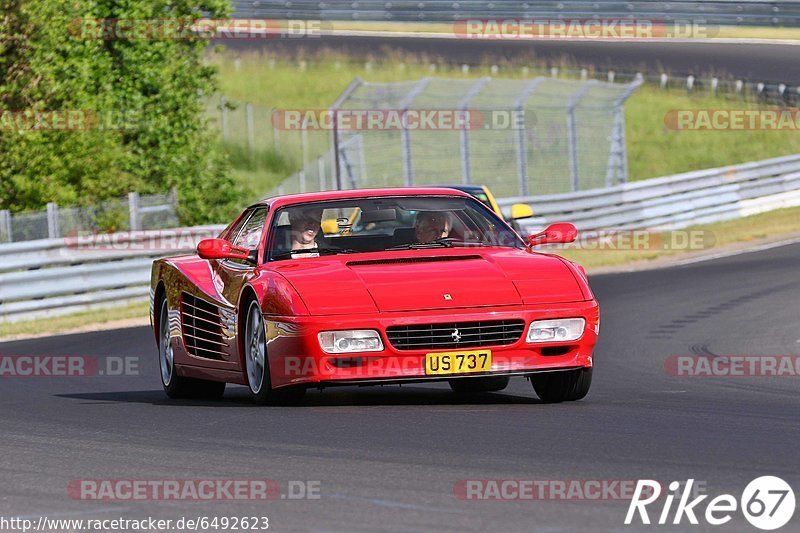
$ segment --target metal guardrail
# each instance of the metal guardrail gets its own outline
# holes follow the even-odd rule
[[[648,0],[621,1],[617,0],[595,0],[591,2],[574,0],[563,0],[559,2],[520,2],[516,0],[496,0],[489,2],[482,0],[432,0],[388,2],[384,0],[370,0],[354,2],[324,2],[309,0],[264,1],[260,0],[233,0],[234,17],[259,17],[283,19],[426,22],[449,22],[466,19],[509,18],[560,19],[566,18],[581,19],[603,18],[650,19],[661,21],[698,20],[713,24],[775,26],[800,26],[800,3],[790,0],[707,0],[663,2]]]
[[[724,167],[704,170],[624,184],[597,190],[553,195],[504,198],[498,202],[505,209],[516,203],[525,203],[532,206],[537,217],[525,222],[524,227],[536,228],[557,221],[570,221],[582,230],[647,228],[678,229],[693,225],[717,222],[746,216],[773,209],[800,205],[800,154]]]
[[[522,202],[532,206],[537,216],[525,225],[531,232],[550,222],[568,221],[585,230],[646,228],[679,229],[692,225],[732,219],[773,209],[800,205],[800,154],[725,167],[698,171],[594,190],[543,196],[505,198],[498,201],[503,207]],[[131,233],[33,241],[0,245],[0,322],[63,314],[93,307],[144,299],[148,296],[151,261],[156,257],[191,252],[200,239],[216,236],[223,226],[206,226],[183,229],[135,232]]]
[[[96,306],[130,302],[146,298],[149,293],[151,263],[157,257],[192,252],[201,239],[215,237],[224,226],[204,226],[183,229],[126,232],[111,234],[97,234],[85,233],[72,237],[22,242],[0,245],[0,322],[64,314],[90,309]]]

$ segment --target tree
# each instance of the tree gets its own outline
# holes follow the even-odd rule
[[[203,95],[215,92],[215,70],[202,62],[207,40],[188,31],[192,20],[203,17],[222,18],[229,10],[228,0],[71,0],[62,3],[49,0],[0,0],[4,8],[0,27],[0,207],[14,210],[41,209],[49,200],[68,205],[89,205],[136,190],[142,194],[178,190],[181,222],[191,224],[224,220],[240,195],[227,171],[225,159],[206,123]]]

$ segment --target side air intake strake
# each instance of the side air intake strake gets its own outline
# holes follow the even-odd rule
[[[353,261],[347,262],[347,266],[361,266],[378,265],[397,264],[420,263],[443,262],[461,261],[468,260],[482,259],[481,255],[462,255],[464,256],[414,257],[369,260]]]
[[[190,355],[210,359],[222,359],[226,354],[225,350],[228,346],[223,337],[222,330],[222,322],[218,307],[192,295],[182,292],[181,313],[182,328],[185,346]]]

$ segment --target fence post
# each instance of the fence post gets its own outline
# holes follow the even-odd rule
[[[342,190],[342,185],[340,163],[338,127],[338,111],[342,105],[350,96],[363,82],[360,77],[356,77],[337,99],[329,110],[332,115],[333,126],[331,132],[331,147],[332,151],[331,163],[333,167],[332,174],[332,181],[337,190]]]
[[[220,97],[221,121],[222,133],[224,142],[227,142],[229,138],[228,109],[227,104],[227,99],[223,96]]]
[[[525,103],[537,87],[544,79],[543,77],[537,77],[530,81],[523,89],[516,99],[514,105],[515,118],[516,140],[517,159],[519,186],[519,194],[525,197],[528,193],[527,151],[526,134],[526,126],[524,114],[524,107]]]
[[[318,159],[319,190],[322,191],[326,190],[327,185],[326,183],[325,166],[324,159],[321,155]]]
[[[568,104],[567,113],[567,134],[569,163],[572,191],[578,191],[580,186],[578,158],[577,133],[575,119],[575,108],[592,85],[596,84],[596,80],[590,80],[583,83],[582,87],[573,95]]]
[[[141,223],[139,210],[140,198],[138,192],[131,192],[128,194],[129,214],[129,229],[132,231],[141,230]]]
[[[245,105],[246,121],[247,137],[248,149],[252,157],[255,149],[254,132],[254,121],[253,106],[250,102]]]
[[[469,126],[466,119],[468,115],[467,110],[469,103],[474,96],[478,94],[483,87],[488,83],[491,78],[487,77],[483,77],[478,80],[469,88],[467,92],[458,104],[458,109],[461,115],[461,126],[459,130],[462,173],[462,181],[467,184],[471,183],[471,164],[469,146],[468,128]]]
[[[280,149],[279,129],[276,123],[276,115],[277,111],[273,109],[270,113],[270,120],[272,128],[273,134],[273,143],[275,154],[279,153]]]
[[[407,113],[410,106],[418,94],[423,91],[432,80],[432,78],[428,77],[420,80],[406,95],[400,103],[398,107],[400,108],[402,124],[401,129],[401,145],[404,179],[405,186],[413,186],[413,165],[410,142],[410,130],[405,126]]]
[[[0,210],[0,235],[5,235],[8,243],[13,242],[13,237],[11,231],[11,216],[9,210]]]
[[[60,235],[58,205],[53,202],[47,203],[47,214],[48,234],[48,238],[54,239],[60,237]]]

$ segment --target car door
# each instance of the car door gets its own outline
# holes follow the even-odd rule
[[[200,352],[213,355],[213,360],[208,361],[209,365],[219,369],[236,370],[239,365],[239,350],[236,342],[238,299],[244,284],[254,277],[258,261],[259,249],[268,211],[267,206],[259,206],[248,209],[242,217],[222,236],[236,246],[247,248],[253,251],[253,261],[225,259],[221,260],[209,260],[209,271],[214,290],[204,295],[212,300],[206,302],[206,309],[219,316],[219,331],[221,341],[215,350]],[[201,336],[205,333],[215,333],[207,329],[210,324],[199,324],[197,328],[207,330],[198,332]],[[214,310],[207,306],[214,306]]]

